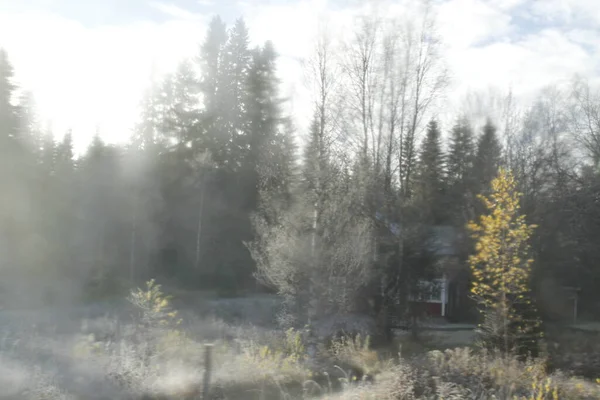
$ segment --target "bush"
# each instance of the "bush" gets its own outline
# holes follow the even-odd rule
[[[142,289],[133,290],[129,300],[136,305],[138,318],[132,323],[115,328],[112,320],[99,318],[87,324],[87,331],[68,343],[71,351],[66,358],[81,370],[94,371],[94,375],[80,375],[82,392],[67,392],[60,386],[65,384],[64,364],[60,364],[61,374],[33,374],[36,368],[26,368],[27,376],[36,376],[37,382],[29,382],[27,378],[4,386],[26,387],[31,398],[89,398],[80,393],[91,393],[90,387],[100,387],[105,398],[195,398],[201,390],[204,368],[204,354],[203,337],[211,336],[214,341],[211,386],[213,393],[220,392],[221,398],[274,400],[359,399],[385,400],[420,399],[509,399],[513,400],[600,399],[600,381],[577,378],[560,371],[548,372],[546,359],[540,358],[522,360],[504,353],[466,348],[430,352],[423,348],[413,356],[384,357],[371,348],[370,337],[359,334],[353,336],[343,335],[334,338],[328,343],[320,343],[319,350],[309,358],[304,332],[292,329],[282,332],[267,331],[246,326],[236,329],[213,320],[199,321],[189,328],[199,332],[195,339],[183,328],[178,314],[158,285],[151,281]],[[36,366],[45,355],[40,352],[41,337],[36,336],[19,345],[19,349],[27,348],[33,355],[32,364]],[[7,340],[2,340],[2,358],[12,354],[17,346],[6,346]],[[217,340],[225,329],[235,340]],[[56,341],[47,344],[56,351]]]

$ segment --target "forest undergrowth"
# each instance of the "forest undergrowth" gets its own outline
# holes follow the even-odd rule
[[[5,399],[201,399],[205,375],[205,343],[211,344],[209,398],[216,399],[498,399],[600,399],[600,380],[575,376],[585,359],[569,364],[559,357],[562,344],[554,344],[540,358],[524,360],[479,349],[475,346],[450,349],[410,351],[411,341],[396,342],[392,348],[373,348],[369,336],[354,335],[338,336],[316,344],[303,329],[290,329],[286,331],[264,330],[252,326],[237,327],[216,318],[185,322],[171,306],[171,299],[151,280],[145,288],[132,291],[128,300],[134,305],[135,315],[126,323],[107,317],[88,322],[79,334],[60,338],[34,331],[17,333],[5,331],[0,342],[0,381]],[[594,342],[598,338],[587,335],[585,341]],[[580,336],[577,340],[581,348],[584,338]]]

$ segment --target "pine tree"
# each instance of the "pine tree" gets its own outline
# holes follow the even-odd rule
[[[476,180],[477,191],[480,192],[486,188],[488,188],[490,183],[497,173],[500,166],[502,149],[497,136],[497,129],[493,124],[489,118],[483,128],[483,132],[478,141],[476,154],[473,165],[473,175]]]
[[[510,172],[500,169],[498,176],[491,182],[491,192],[488,197],[479,195],[489,213],[480,216],[479,222],[470,222],[469,228],[475,241],[475,253],[470,256],[469,261],[473,276],[472,293],[484,318],[484,322],[481,328],[484,334],[482,338],[486,346],[507,352],[516,350],[520,352],[534,350],[530,345],[535,344],[535,336],[539,328],[539,321],[535,316],[535,309],[532,304],[530,285],[531,268],[533,260],[530,256],[529,240],[536,226],[526,224],[524,215],[519,215],[519,201],[521,194],[517,192],[515,180]]]
[[[436,120],[432,120],[428,123],[426,136],[422,144],[418,169],[418,192],[423,202],[421,203],[422,207],[426,208],[427,220],[434,223],[440,223],[443,218],[443,209],[442,200],[445,191],[444,178],[444,156],[442,152],[441,145],[440,132]]]

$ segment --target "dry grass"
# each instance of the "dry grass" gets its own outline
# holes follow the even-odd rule
[[[180,323],[179,315],[158,287],[150,285],[146,290],[136,291],[133,303],[139,311],[136,318],[125,324],[110,318],[100,318],[87,324],[83,332],[68,339],[48,339],[41,336],[3,336],[0,341],[0,383],[6,394],[10,388],[17,398],[46,399],[110,398],[115,399],[187,399],[198,398],[204,371],[204,340],[209,339],[213,343],[212,386],[215,398],[234,400],[343,399],[401,400],[408,399],[509,399],[513,400],[600,399],[600,385],[594,381],[573,377],[562,371],[547,372],[547,362],[543,358],[521,362],[514,358],[463,348],[442,351],[430,350],[426,340],[407,352],[407,343],[397,347],[394,354],[385,355],[372,349],[368,337],[342,337],[320,346],[314,354],[308,351],[303,331],[272,332],[248,326],[232,327],[216,319],[198,320],[191,323]],[[31,359],[24,359],[24,350],[32,354]],[[49,353],[44,362],[39,355],[45,352]]]

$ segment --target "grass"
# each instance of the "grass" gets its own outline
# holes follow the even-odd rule
[[[547,357],[521,362],[514,358],[463,347],[436,350],[440,338],[424,336],[418,339],[402,338],[389,349],[372,349],[369,336],[343,336],[319,345],[314,352],[308,352],[309,342],[303,330],[271,331],[248,326],[238,327],[229,325],[215,318],[184,322],[160,287],[152,282],[145,288],[131,292],[129,299],[137,311],[134,318],[127,323],[104,316],[86,325],[86,331],[66,337],[54,337],[22,331],[4,334],[0,339],[0,385],[9,398],[40,399],[199,399],[204,375],[204,342],[212,342],[211,389],[214,398],[235,400],[340,399],[502,399],[535,400],[566,399],[600,399],[600,386],[595,377],[584,379],[561,367],[548,368],[551,359],[556,363],[563,350],[571,353],[597,351],[597,337],[577,336],[577,349],[571,337],[562,337],[559,345],[550,344]]]

